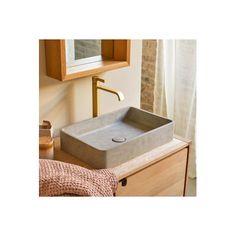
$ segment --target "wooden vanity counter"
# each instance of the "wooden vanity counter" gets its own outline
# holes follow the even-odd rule
[[[119,184],[117,192],[117,196],[184,196],[186,188],[187,180],[188,158],[190,142],[179,137],[175,137],[172,141],[141,155],[118,166],[110,169],[115,173],[119,180]],[[60,138],[56,137],[54,143],[54,160],[56,160],[79,165],[92,170],[92,167],[60,149]]]

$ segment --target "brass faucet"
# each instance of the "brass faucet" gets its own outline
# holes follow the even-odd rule
[[[115,90],[104,86],[100,86],[99,83],[100,82],[105,83],[105,80],[100,78],[97,76],[93,76],[92,79],[92,95],[93,101],[92,99],[93,105],[93,117],[97,117],[99,114],[99,98],[98,89],[112,93],[117,95],[117,96],[119,100],[120,101],[124,100],[124,96],[122,92],[118,91]]]

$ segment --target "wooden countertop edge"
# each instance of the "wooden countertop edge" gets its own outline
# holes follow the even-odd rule
[[[184,148],[189,146],[191,144],[178,138],[172,138],[174,139],[170,142],[154,149],[151,151],[143,154],[114,168],[109,168],[112,172],[116,174],[116,175],[119,180],[135,173],[140,170],[157,162],[163,159],[168,156],[173,154]],[[67,153],[66,153],[60,149],[60,139],[61,138],[58,137],[54,138],[54,160],[65,162],[82,166],[83,167],[89,169],[93,169],[92,167],[85,163],[81,161],[77,158]]]

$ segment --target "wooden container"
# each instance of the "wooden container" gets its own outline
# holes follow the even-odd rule
[[[53,138],[49,136],[42,136],[40,137],[39,138],[39,158],[44,159],[53,159],[54,155],[54,151]]]
[[[44,120],[43,121],[42,125],[39,125],[39,136],[48,136],[53,137],[53,128],[50,122],[51,121]]]

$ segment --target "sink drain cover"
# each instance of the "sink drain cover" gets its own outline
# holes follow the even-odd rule
[[[121,143],[126,141],[126,138],[122,137],[116,137],[112,138],[113,143],[114,142]]]

